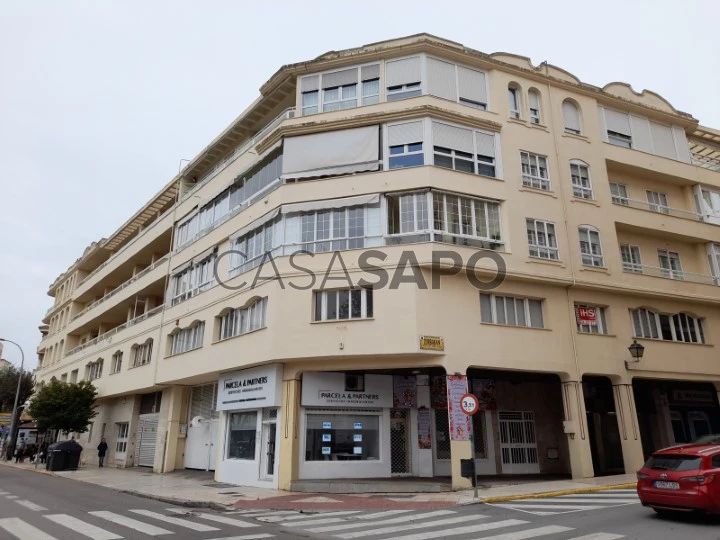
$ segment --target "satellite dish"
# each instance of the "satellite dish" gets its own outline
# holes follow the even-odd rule
[[[197,416],[193,418],[190,423],[190,427],[196,427],[200,424],[206,420],[204,418],[200,416]]]

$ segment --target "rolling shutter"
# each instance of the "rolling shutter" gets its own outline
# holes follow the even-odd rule
[[[373,65],[361,66],[361,80],[365,81],[379,78],[380,72],[380,68],[379,64],[371,64]]]
[[[475,70],[460,66],[458,66],[458,83],[459,97],[478,103],[487,104],[487,91],[485,73],[480,71]]]
[[[389,146],[394,146],[414,143],[423,142],[423,121],[415,121],[392,125],[388,127],[388,142]]]
[[[399,60],[390,61],[386,62],[386,87],[398,86],[411,83],[416,83],[421,81],[421,57],[413,57]]]
[[[568,101],[563,101],[563,112],[565,128],[579,132],[581,132],[580,119],[579,112],[576,105]]]
[[[357,84],[358,80],[358,72],[357,68],[350,69],[324,74],[322,77],[322,88],[332,88],[346,85]]]
[[[453,101],[457,101],[457,91],[455,65],[451,63],[431,58],[427,58],[427,76],[428,94]]]
[[[158,430],[159,414],[156,413],[152,414],[139,415],[138,442],[138,465],[144,467],[153,467],[157,442]]]
[[[476,153],[479,155],[495,157],[495,135],[476,131],[475,133],[476,147]]]
[[[433,137],[433,145],[469,153],[474,155],[473,133],[471,129],[466,129],[448,125],[443,123],[432,121]]]
[[[301,78],[301,92],[306,92],[315,91],[319,89],[319,75],[312,75],[314,76],[309,76]]]
[[[623,113],[608,109],[604,109],[605,117],[605,122],[607,130],[622,134],[628,136],[632,135],[630,127],[629,115],[627,113]]]
[[[630,116],[630,120],[632,131],[632,144],[634,149],[650,153],[653,153],[653,146],[651,138],[650,127],[648,120],[646,118],[635,116]]]
[[[677,155],[679,160],[686,163],[691,163],[691,157],[687,137],[683,128],[678,126],[673,126],[672,129]]]
[[[677,155],[671,127],[653,122],[650,122],[650,130],[655,154],[663,156],[672,159],[677,159]]]

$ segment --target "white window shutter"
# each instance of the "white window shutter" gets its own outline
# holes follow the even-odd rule
[[[628,114],[608,109],[604,109],[605,115],[605,121],[607,130],[622,134],[627,136],[631,136],[630,121]]]
[[[650,130],[652,137],[653,146],[656,154],[672,159],[677,159],[677,155],[671,127],[653,122],[650,122]]]
[[[569,129],[574,131],[581,132],[580,119],[579,112],[576,105],[571,102],[567,100],[563,102],[563,112],[565,128]]]
[[[475,102],[487,104],[487,93],[485,72],[475,70],[460,66],[458,66],[458,85],[459,97],[467,99]]]
[[[457,101],[457,91],[455,65],[451,63],[432,58],[427,58],[427,82],[428,94],[453,101]]]
[[[473,135],[473,130],[461,128],[438,122],[432,121],[433,137],[433,145],[452,149],[474,154]]]
[[[423,122],[421,121],[406,122],[406,123],[391,125],[388,128],[388,142],[389,146],[394,146],[406,144],[422,142],[423,140]]]
[[[332,88],[345,85],[357,84],[358,80],[358,72],[357,68],[343,70],[322,75],[322,88]]]
[[[301,92],[308,92],[315,91],[319,89],[319,75],[314,75],[310,76],[306,76],[301,79]]]
[[[421,59],[419,56],[386,62],[386,86],[390,87],[413,83],[421,82]]]
[[[653,146],[651,138],[650,127],[648,120],[645,118],[631,115],[630,120],[632,131],[632,141],[634,149],[650,153],[653,153]]]

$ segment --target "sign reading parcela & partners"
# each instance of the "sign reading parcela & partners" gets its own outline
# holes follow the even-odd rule
[[[280,405],[282,388],[282,376],[281,365],[273,364],[220,375],[218,386],[217,410],[253,409],[267,407],[275,407]]]
[[[391,375],[378,375],[368,374],[364,376],[363,388],[347,387],[345,373],[312,372],[303,374],[301,402],[303,406],[378,408],[389,408],[393,406],[393,379]]]

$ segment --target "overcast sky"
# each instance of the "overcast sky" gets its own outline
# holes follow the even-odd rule
[[[36,367],[40,320],[51,303],[47,287],[78,258],[89,243],[110,234],[178,172],[179,160],[192,158],[258,95],[258,88],[283,64],[312,59],[320,54],[420,32],[429,32],[487,53],[502,51],[529,56],[536,65],[545,60],[578,76],[583,81],[600,87],[611,81],[627,81],[636,90],[651,89],[708,126],[720,128],[720,49],[718,37],[719,0],[499,1],[387,1],[338,2],[179,0],[70,1],[4,0],[0,4],[0,182],[2,206],[0,213],[0,336],[19,342],[26,352],[26,366]],[[7,344],[4,357],[19,364],[19,351]]]

